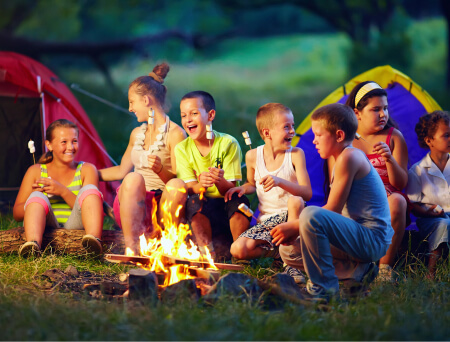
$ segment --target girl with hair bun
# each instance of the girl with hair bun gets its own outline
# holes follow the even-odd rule
[[[123,180],[117,191],[113,207],[116,222],[123,229],[125,244],[134,254],[139,255],[139,236],[145,232],[152,233],[152,223],[151,216],[153,198],[157,201],[166,199],[167,193],[162,193],[167,183],[169,189],[184,188],[184,183],[176,178],[176,169],[174,149],[177,144],[186,138],[184,130],[170,119],[165,112],[165,100],[167,90],[163,83],[170,69],[166,62],[155,66],[152,72],[147,76],[140,76],[130,83],[128,93],[129,111],[135,113],[137,121],[143,123],[131,132],[128,146],[122,158],[120,165],[100,170],[99,174],[100,180],[105,181]],[[186,194],[180,193],[173,195],[182,197]],[[174,219],[175,208],[171,214]]]
[[[450,117],[448,112],[440,111],[435,111],[421,117],[415,127],[419,145],[423,148],[431,150],[424,158],[412,166],[409,171],[409,177],[406,192],[412,204],[413,214],[418,217],[416,222],[420,235],[427,239],[430,253],[428,262],[429,278],[435,278],[436,262],[441,256],[444,249],[448,248],[450,225],[450,197],[449,193],[450,181]]]
[[[40,254],[43,236],[46,226],[54,228],[79,229],[85,229],[86,233],[82,239],[81,245],[87,250],[96,254],[102,254],[101,236],[103,227],[102,193],[98,190],[98,173],[96,167],[89,163],[75,161],[75,156],[78,150],[78,127],[73,123],[64,119],[54,121],[47,129],[45,144],[48,150],[39,160],[37,164],[30,167],[24,177],[13,208],[13,216],[16,221],[24,221],[25,236],[27,241],[19,248],[19,255],[24,257]]]
[[[358,121],[358,128],[357,132],[362,139],[355,139],[353,145],[364,152],[382,179],[388,197],[391,219],[391,224],[395,232],[390,246],[385,256],[381,258],[379,264],[380,270],[378,279],[386,281],[394,281],[393,268],[395,262],[397,251],[401,243],[404,234],[405,228],[409,223],[408,198],[400,191],[406,186],[408,179],[407,165],[408,161],[408,150],[403,136],[389,115],[387,93],[381,86],[371,80],[356,85],[347,99],[346,104],[353,109]]]

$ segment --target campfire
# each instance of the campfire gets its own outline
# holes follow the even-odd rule
[[[206,247],[206,255],[201,255],[198,247],[192,240],[189,225],[181,223],[177,224],[173,221],[179,221],[173,219],[171,212],[172,202],[162,202],[163,216],[159,225],[157,217],[157,202],[153,199],[152,219],[153,227],[152,237],[148,238],[144,234],[140,236],[140,251],[141,255],[137,256],[129,249],[127,248],[125,255],[109,254],[105,255],[105,259],[112,262],[131,262],[144,269],[154,272],[159,276],[164,275],[164,283],[158,285],[167,287],[185,279],[202,278],[212,278],[216,280],[220,277],[219,269],[242,270],[242,266],[238,265],[225,264],[219,263],[215,264],[208,249]],[[175,218],[178,218],[183,206],[179,205],[175,212]]]

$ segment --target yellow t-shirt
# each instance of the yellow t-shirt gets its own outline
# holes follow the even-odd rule
[[[198,176],[203,172],[207,171],[210,166],[223,168],[224,172],[224,178],[229,181],[236,181],[237,186],[242,179],[241,165],[242,159],[242,152],[238,142],[235,138],[227,134],[213,131],[215,137],[213,145],[210,152],[207,156],[202,156],[199,151],[192,138],[189,137],[177,145],[175,149],[177,177],[186,182],[198,181]],[[207,197],[218,198],[223,197],[215,185],[208,188],[205,194]]]

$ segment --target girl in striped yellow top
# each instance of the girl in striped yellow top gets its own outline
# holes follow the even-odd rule
[[[40,253],[45,227],[73,229],[85,229],[86,233],[82,240],[82,246],[89,251],[98,254],[102,253],[101,237],[103,224],[102,195],[98,189],[98,173],[96,167],[89,163],[75,161],[75,156],[78,150],[78,127],[73,123],[64,119],[53,121],[47,129],[45,143],[48,150],[40,159],[38,163],[30,167],[27,171],[22,182],[13,210],[13,214],[16,221],[24,221],[25,234],[27,242],[20,247],[19,253],[22,257]]]

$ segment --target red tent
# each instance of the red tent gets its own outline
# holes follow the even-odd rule
[[[10,199],[15,197],[23,177],[27,169],[33,162],[33,158],[28,149],[28,142],[31,138],[35,143],[36,151],[35,155],[37,160],[44,151],[45,131],[49,124],[57,119],[65,118],[77,124],[80,132],[79,140],[80,146],[77,159],[92,163],[98,168],[102,168],[112,166],[114,162],[108,154],[97,132],[82,107],[66,85],[59,80],[57,76],[42,64],[26,56],[11,52],[0,52],[0,195],[0,199]],[[111,203],[112,199],[112,185],[101,182],[100,186],[106,200]]]

